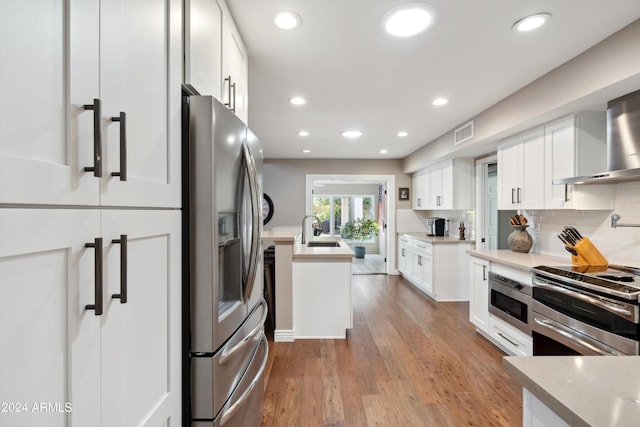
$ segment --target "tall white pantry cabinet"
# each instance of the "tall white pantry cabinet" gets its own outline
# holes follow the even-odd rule
[[[53,0],[43,1],[1,0],[0,9],[0,239],[0,426],[95,426],[112,427],[181,425],[180,369],[181,273],[180,87],[182,80],[182,2],[178,0]]]

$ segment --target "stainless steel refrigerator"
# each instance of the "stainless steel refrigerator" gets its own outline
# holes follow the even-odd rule
[[[260,142],[238,117],[213,97],[197,95],[193,88],[186,87],[183,96],[183,181],[185,232],[188,226],[188,239],[185,245],[185,279],[189,313],[184,330],[187,335],[188,356],[183,374],[188,375],[185,403],[192,426],[260,426],[263,400],[264,376],[268,350],[264,327],[268,309],[263,298],[261,237],[262,225],[262,150]]]

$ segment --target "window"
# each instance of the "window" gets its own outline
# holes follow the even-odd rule
[[[313,196],[313,214],[317,216],[321,221],[321,227],[314,229],[314,235],[322,234],[328,234],[332,236],[340,234],[341,226],[357,218],[376,219],[377,208],[374,195],[347,195],[319,194]]]

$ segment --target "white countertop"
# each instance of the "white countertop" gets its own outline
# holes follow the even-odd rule
[[[571,265],[571,260],[569,255],[565,258],[536,253],[520,253],[509,250],[470,250],[466,252],[473,256],[502,264],[523,270],[528,271],[533,267],[543,265],[558,266],[567,265]]]
[[[504,357],[503,362],[504,369],[571,426],[640,426],[640,356],[536,356],[534,357]]]
[[[429,236],[424,232],[401,232],[397,235],[404,235],[412,238],[421,240],[428,243],[439,244],[447,243],[448,244],[459,243],[474,244],[476,241],[466,239],[464,240],[460,240],[456,237],[444,236]]]
[[[309,247],[300,243],[296,238],[302,228],[294,226],[281,226],[272,228],[263,232],[261,236],[262,240],[266,240],[283,243],[291,243],[293,246],[293,261],[344,262],[350,262],[355,255],[352,249],[340,238],[332,238],[329,236],[318,236],[310,238],[315,241],[330,240],[335,240],[339,242],[339,247]]]

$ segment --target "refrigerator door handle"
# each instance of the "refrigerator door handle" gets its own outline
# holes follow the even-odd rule
[[[268,344],[266,336],[263,331],[260,342],[264,346],[265,354],[261,365],[256,375],[246,390],[244,390],[241,396],[226,410],[222,414],[220,420],[220,427],[224,426],[229,420],[242,406],[248,399],[258,383],[265,370],[268,358]]]
[[[248,268],[246,274],[246,285],[243,298],[246,303],[251,295],[255,281],[255,277],[257,272],[260,231],[261,216],[260,212],[259,189],[257,172],[254,160],[249,150],[248,144],[245,142],[243,145],[243,152],[247,169],[251,204],[251,245]]]
[[[260,321],[256,327],[250,332],[241,341],[228,351],[224,351],[220,358],[218,362],[219,365],[223,365],[227,363],[232,357],[249,343],[250,343],[255,336],[260,332],[261,332],[267,316],[268,311],[267,309],[265,300],[263,298],[257,305],[263,307],[263,313]]]

